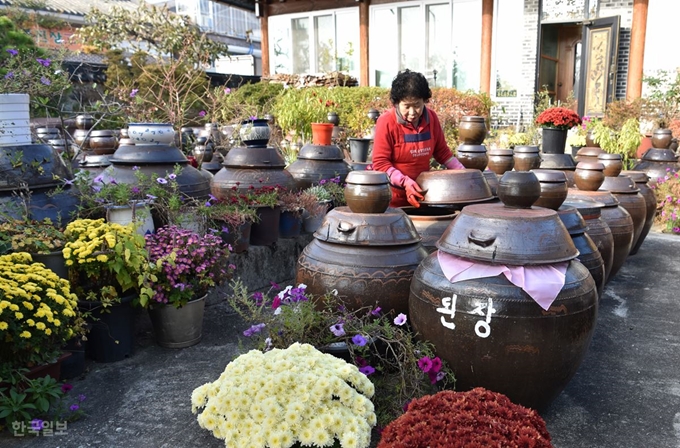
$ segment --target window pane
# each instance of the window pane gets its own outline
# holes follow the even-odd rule
[[[589,11],[586,12],[586,0],[542,0],[543,4],[541,22],[553,21],[573,21],[582,20],[586,18],[596,18],[598,10],[598,0],[589,0]]]
[[[399,8],[400,20],[399,24],[401,55],[399,69],[402,70],[407,68],[413,70],[418,71],[422,70],[421,65],[421,58],[423,53],[422,40],[417,24],[423,22],[420,18],[420,6],[406,7]]]
[[[518,26],[523,23],[524,0],[499,0],[496,4],[497,9],[494,14],[496,18],[496,27],[494,31],[494,37],[493,49],[495,56],[494,65],[496,79],[496,97],[517,97],[517,91],[523,80],[522,73],[522,45],[523,33],[518,31]]]
[[[449,57],[451,46],[450,8],[446,3],[439,5],[430,5],[426,7],[426,25],[428,34],[428,58],[426,62],[426,72],[429,80],[429,75],[432,74],[432,78],[430,81],[432,86],[448,86],[450,81],[449,76],[449,72],[450,62]]]
[[[336,65],[337,70],[349,73],[355,77],[359,77],[359,18],[358,9],[350,13],[343,12],[336,15],[336,37],[337,43],[336,50],[337,58]]]
[[[290,45],[291,39],[291,19],[281,16],[269,17],[269,28],[270,62],[270,73],[294,73],[292,69],[292,57]]]
[[[398,69],[399,55],[397,41],[398,32],[397,19],[397,12],[396,8],[387,8],[385,9],[376,9],[371,17],[370,32],[370,42],[371,46],[370,57],[372,69],[375,74],[375,84],[376,86],[389,88]]]
[[[481,35],[481,28],[482,4],[481,0],[473,0],[471,1],[454,1],[453,8],[453,53],[452,86],[460,90],[473,90],[478,91],[480,86]]]
[[[315,16],[316,50],[317,72],[330,72],[335,70],[335,51],[333,15]]]
[[[292,36],[292,50],[293,74],[310,73],[309,47],[309,18],[299,18],[291,20]]]
[[[540,63],[539,80],[539,84],[541,89],[546,88],[549,92],[554,93],[556,86],[557,66],[557,62],[549,59],[542,58]]]
[[[541,42],[542,40],[541,49],[541,54],[547,56],[557,59],[558,57],[558,26],[543,26],[542,29]]]

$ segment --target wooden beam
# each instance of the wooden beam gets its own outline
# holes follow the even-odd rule
[[[369,0],[364,0],[359,6],[359,14],[360,30],[359,41],[360,51],[359,55],[360,75],[359,86],[369,86]]]
[[[648,7],[649,0],[634,0],[632,21],[627,84],[626,98],[630,101],[641,97],[642,91],[642,86],[645,44],[647,23]]]
[[[261,7],[261,11],[262,11],[260,19],[261,32],[262,76],[265,77],[270,77],[270,58],[269,49],[268,26],[268,20],[269,16],[268,12],[269,6],[266,0],[262,0]]]
[[[482,25],[481,48],[480,75],[480,92],[490,94],[491,78],[492,37],[493,17],[493,4],[494,0],[483,0],[482,5]]]

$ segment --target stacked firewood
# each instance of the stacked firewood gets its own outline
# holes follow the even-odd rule
[[[337,71],[333,72],[313,75],[309,74],[274,74],[268,77],[262,77],[262,81],[281,83],[293,87],[305,87],[358,86],[357,79],[349,75]]]

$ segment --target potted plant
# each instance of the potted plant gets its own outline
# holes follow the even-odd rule
[[[636,152],[642,140],[642,135],[639,129],[640,127],[638,118],[627,118],[619,130],[608,126],[605,120],[593,120],[591,126],[595,142],[606,152],[614,154],[621,154],[624,168],[625,170],[629,170],[635,162],[636,156]]]
[[[202,333],[203,312],[208,291],[219,282],[228,278],[233,267],[228,261],[230,253],[228,247],[219,236],[212,233],[200,234],[175,226],[165,226],[158,229],[155,233],[146,235],[146,245],[153,268],[153,273],[149,285],[155,294],[151,297],[146,296],[140,301],[141,305],[149,308],[149,312],[158,344],[164,347],[181,348],[199,343]]]
[[[77,219],[68,224],[64,232],[67,239],[63,252],[74,292],[78,297],[81,308],[89,312],[92,328],[88,336],[88,354],[96,360],[102,362],[111,362],[120,360],[132,354],[134,350],[134,304],[148,302],[155,292],[147,285],[151,277],[148,252],[145,247],[144,237],[137,232],[134,224],[123,225],[107,222],[103,219]]]
[[[325,446],[367,448],[370,442],[371,429],[377,422],[370,399],[374,393],[374,385],[356,367],[340,359],[326,355],[308,344],[296,344],[284,349],[274,349],[264,353],[255,349],[240,356],[228,364],[220,378],[195,389],[192,394],[192,412],[197,413],[199,425],[230,446],[257,448],[284,446],[320,447]]]
[[[63,249],[66,239],[63,233],[48,217],[41,221],[33,220],[10,220],[0,223],[0,255],[12,252],[27,252],[31,254],[33,261],[42,263],[62,278],[68,279],[68,274],[61,250]]]
[[[680,176],[677,171],[673,171],[668,167],[665,177],[659,177],[651,187],[655,193],[657,204],[657,211],[655,219],[656,224],[663,225],[662,231],[665,233],[680,234],[680,206],[677,201],[680,200]]]
[[[290,285],[282,289],[274,283],[268,292],[250,292],[240,280],[233,280],[230,284],[233,293],[227,301],[249,326],[242,333],[261,351],[288,347],[296,343],[309,343],[321,351],[331,354],[354,364],[360,372],[372,378],[378,392],[374,399],[379,424],[383,426],[402,413],[402,408],[409,400],[436,391],[438,387],[446,387],[454,382],[452,372],[434,353],[431,344],[416,339],[416,335],[408,329],[406,315],[385,313],[379,308],[366,307],[352,311],[344,306],[344,299],[334,291],[316,297],[306,292],[306,285],[300,283],[296,288]]]
[[[432,448],[460,448],[472,446],[533,447],[552,447],[550,435],[543,420],[537,412],[511,402],[505,395],[478,387],[466,392],[442,391],[435,394],[416,399],[409,403],[404,414],[389,424],[382,432],[378,448],[407,448],[425,446]]]
[[[198,211],[205,218],[207,228],[212,229],[219,233],[225,243],[229,244],[231,252],[238,253],[242,253],[248,249],[252,224],[258,220],[258,215],[256,209],[250,206],[248,198],[244,195],[238,193],[238,189],[234,187],[231,194],[222,199],[210,195],[209,199],[199,206]]]
[[[283,189],[278,186],[269,186],[255,187],[251,185],[243,194],[247,203],[257,211],[258,218],[251,227],[250,244],[258,246],[267,246],[271,245],[277,241],[279,237],[279,231],[281,208],[279,201],[279,192]]]
[[[12,368],[30,368],[56,362],[62,353],[62,348],[66,341],[82,331],[82,321],[79,317],[76,297],[68,281],[59,277],[40,263],[34,263],[30,254],[23,252],[17,252],[0,256],[0,338],[3,342],[0,346],[0,366]]]
[[[285,190],[280,192],[279,196],[279,200],[281,207],[281,214],[279,230],[279,236],[282,238],[293,238],[299,236],[302,229],[303,219],[304,205],[301,195],[301,191]]]
[[[542,112],[537,116],[535,121],[542,129],[542,149],[543,153],[560,154],[564,153],[567,135],[568,130],[581,124],[581,119],[577,113],[570,109],[562,107],[549,107]]]

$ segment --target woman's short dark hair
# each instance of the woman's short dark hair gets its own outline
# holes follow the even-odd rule
[[[393,80],[390,93],[390,98],[393,104],[396,105],[406,98],[418,98],[422,99],[426,102],[433,96],[427,80],[421,73],[412,71],[408,69],[400,72]]]

